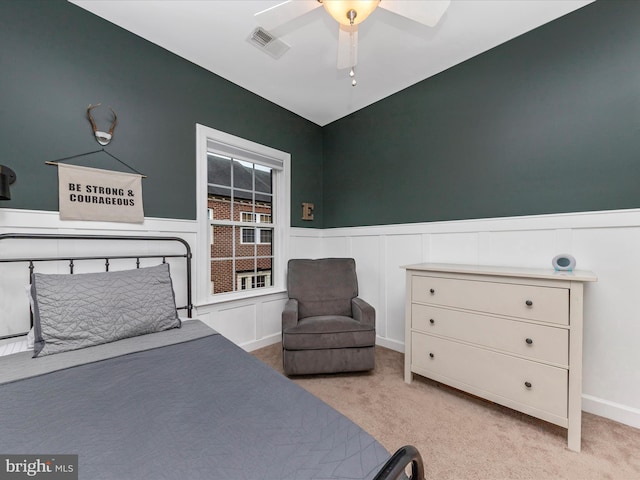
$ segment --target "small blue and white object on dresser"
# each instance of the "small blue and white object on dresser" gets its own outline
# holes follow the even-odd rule
[[[552,265],[556,271],[574,271],[576,264],[576,260],[572,255],[568,254],[560,254],[555,256],[552,260]]]

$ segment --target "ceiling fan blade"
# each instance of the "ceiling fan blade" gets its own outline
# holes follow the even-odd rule
[[[254,16],[258,24],[266,30],[272,30],[322,5],[317,0],[289,0],[257,13]]]
[[[450,0],[434,0],[424,1],[402,0],[382,0],[378,6],[399,15],[428,26],[433,27],[437,24],[451,3]]]
[[[339,27],[338,44],[337,69],[341,69],[353,67],[357,64],[358,34],[358,30],[357,25],[350,26],[340,25]]]

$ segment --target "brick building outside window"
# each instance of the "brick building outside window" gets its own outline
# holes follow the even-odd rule
[[[211,281],[213,294],[224,293],[272,286],[273,244],[272,205],[273,207],[272,174],[271,169],[257,164],[210,153],[208,157],[208,175],[207,206],[211,230],[210,235]]]

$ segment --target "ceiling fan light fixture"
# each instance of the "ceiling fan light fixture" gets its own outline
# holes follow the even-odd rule
[[[338,22],[343,25],[356,25],[363,22],[377,7],[381,0],[320,0],[326,11]]]

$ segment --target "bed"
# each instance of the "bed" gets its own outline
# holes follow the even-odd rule
[[[34,345],[25,351],[23,335],[10,340],[14,352],[0,357],[0,454],[13,469],[25,468],[34,455],[40,455],[45,463],[70,456],[75,463],[63,478],[131,480],[144,479],[365,479],[386,480],[405,477],[406,465],[411,467],[410,478],[425,478],[420,454],[409,444],[391,455],[373,437],[335,410],[191,316],[191,254],[188,242],[174,237],[84,236],[1,234],[0,241],[25,239],[50,242],[137,241],[144,245],[145,254],[15,257],[2,253],[0,263],[25,263],[32,281],[23,300],[31,302]],[[62,260],[69,265],[67,273],[38,273],[38,265]],[[174,288],[170,272],[175,262],[181,262],[187,287]],[[185,251],[148,254],[150,243],[179,244]],[[76,273],[78,262],[100,260],[104,265],[101,272]],[[132,269],[113,270],[114,262],[135,261]],[[186,299],[176,307],[175,291],[180,291]],[[158,259],[158,265],[140,266],[142,260]],[[178,309],[187,314],[179,318]]]

